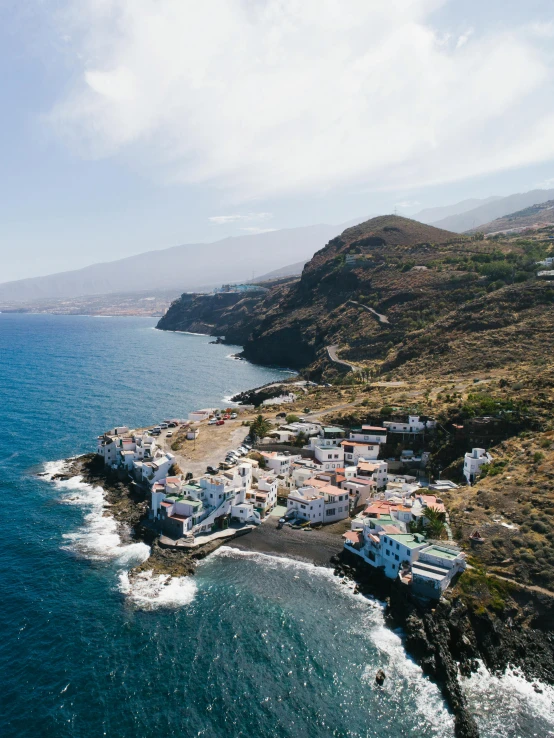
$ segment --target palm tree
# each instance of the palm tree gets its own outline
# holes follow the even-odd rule
[[[265,419],[261,414],[256,417],[256,419],[251,423],[250,430],[251,435],[258,439],[260,439],[267,435],[271,429],[271,425],[267,419]]]
[[[444,512],[432,507],[427,507],[425,511],[425,517],[427,522],[425,527],[430,537],[438,539],[442,538],[445,532],[445,526],[446,516]]]

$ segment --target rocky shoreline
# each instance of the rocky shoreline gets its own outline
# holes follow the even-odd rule
[[[310,560],[317,565],[334,566],[334,574],[356,582],[356,592],[386,601],[386,619],[391,627],[403,629],[405,650],[421,667],[424,673],[438,685],[454,717],[456,738],[479,738],[479,729],[467,703],[459,676],[468,676],[477,670],[481,661],[491,673],[502,674],[510,666],[520,671],[528,681],[554,684],[554,598],[514,587],[501,610],[494,611],[467,601],[455,590],[437,603],[426,605],[410,596],[406,586],[390,579],[364,565],[356,556],[327,540],[317,541],[317,530],[307,536],[304,547],[298,546],[298,541],[288,541],[268,523],[267,537],[256,530],[242,541],[214,541],[192,552],[186,552],[160,547],[156,531],[147,524],[148,496],[145,490],[115,473],[107,472],[100,460],[94,453],[68,460],[62,472],[53,475],[52,480],[66,480],[79,475],[86,483],[103,487],[106,506],[105,514],[112,516],[133,539],[147,543],[151,548],[150,557],[130,573],[130,577],[146,571],[177,577],[194,575],[197,560],[203,559],[222,545],[230,545],[239,549]]]
[[[554,598],[515,588],[502,609],[494,613],[483,607],[476,608],[455,592],[436,603],[426,605],[411,597],[406,586],[386,578],[357,560],[356,556],[347,551],[333,558],[336,575],[349,578],[356,582],[359,593],[378,597],[387,602],[386,617],[391,627],[401,627],[404,633],[404,645],[408,654],[422,667],[424,673],[438,685],[455,719],[455,738],[479,738],[480,733],[476,722],[469,709],[459,678],[476,672],[481,660],[491,673],[501,675],[510,666],[518,670],[540,692],[536,680],[554,685]]]

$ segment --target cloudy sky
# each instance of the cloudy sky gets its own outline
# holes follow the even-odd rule
[[[178,244],[320,222],[339,223],[361,216],[398,210],[409,215],[424,207],[554,185],[554,4],[545,0],[261,0],[0,0],[0,101],[0,189],[0,281],[53,272]]]

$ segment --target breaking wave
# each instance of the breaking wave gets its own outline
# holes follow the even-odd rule
[[[62,504],[78,506],[85,510],[84,523],[74,532],[63,534],[63,538],[66,542],[63,548],[91,560],[114,561],[118,567],[135,566],[146,560],[151,552],[149,546],[141,542],[123,543],[118,524],[108,512],[104,497],[104,490],[99,486],[94,486],[84,482],[81,476],[76,476],[66,480],[55,480],[54,476],[63,472],[67,467],[67,461],[46,462],[42,479],[53,482],[56,488],[61,494],[59,499]]]
[[[482,734],[490,738],[514,738],[512,736],[539,735],[543,738],[554,735],[554,687],[536,681],[530,682],[515,670],[509,669],[501,676],[491,675],[482,664],[477,672],[462,680],[463,687]],[[537,725],[541,725],[542,733],[537,733]]]
[[[152,571],[141,572],[130,577],[128,571],[121,571],[119,577],[119,589],[137,608],[151,610],[161,608],[178,608],[189,604],[194,600],[197,590],[197,585],[192,577],[172,577],[168,575],[154,575]]]

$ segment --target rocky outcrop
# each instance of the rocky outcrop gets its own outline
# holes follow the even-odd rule
[[[436,682],[455,718],[455,733],[457,738],[479,738],[479,729],[468,707],[459,676],[468,676],[477,669],[481,660],[492,673],[502,674],[509,666],[519,669],[529,681],[539,680],[554,685],[554,598],[538,595],[523,589],[514,591],[503,610],[494,613],[481,606],[469,603],[456,594],[441,599],[438,603],[426,604],[410,596],[408,588],[399,581],[392,581],[363,563],[353,554],[344,551],[339,557],[335,557],[336,573],[344,574],[357,582],[359,591],[387,601],[386,616],[392,626],[403,628],[405,649],[420,665],[425,673]]]

